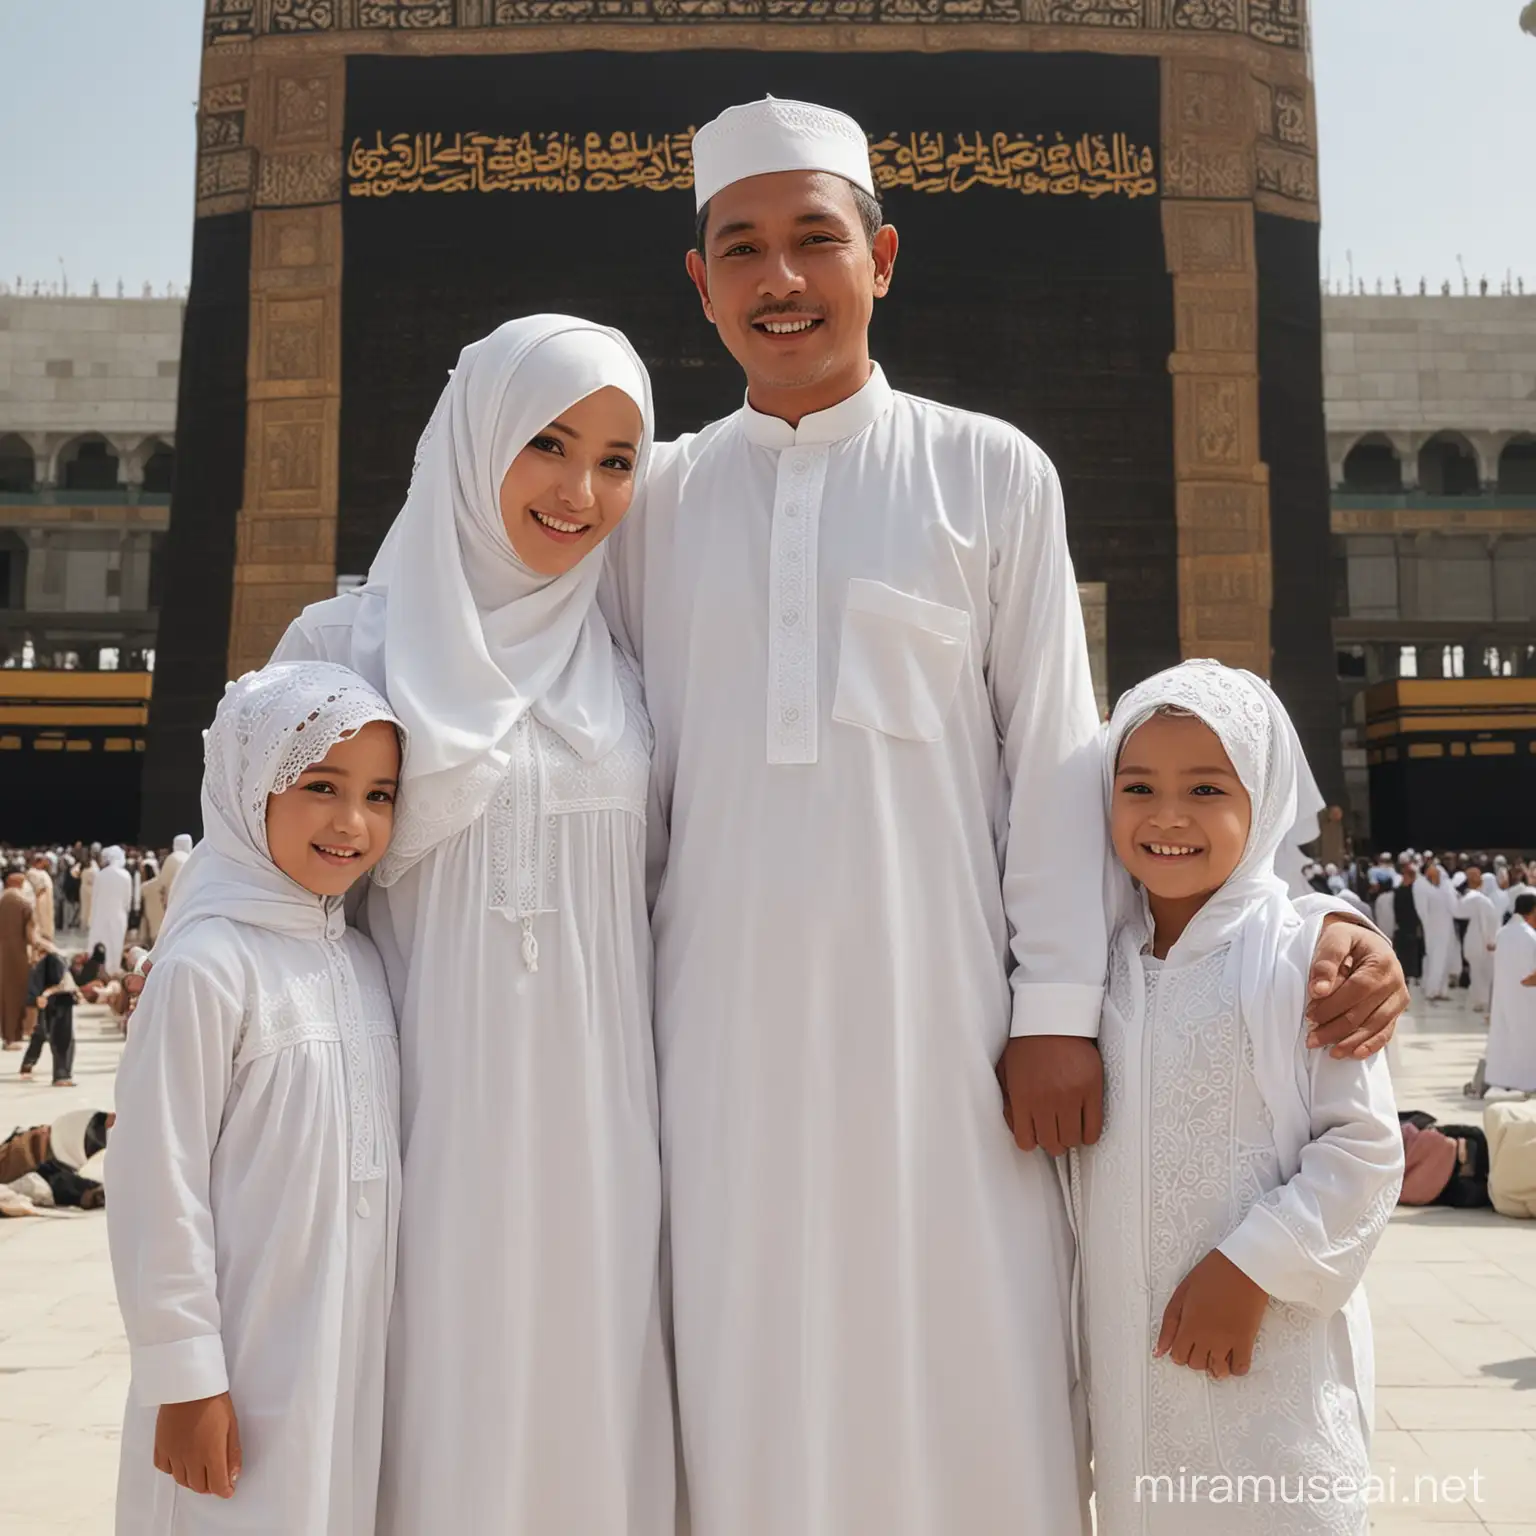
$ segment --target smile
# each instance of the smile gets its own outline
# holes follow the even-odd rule
[[[810,331],[822,323],[821,319],[814,317],[796,319],[764,320],[753,322],[754,328],[773,336],[785,336],[801,334]]]
[[[1159,843],[1144,843],[1142,846],[1145,851],[1158,858],[1188,858],[1202,853],[1204,850],[1183,845],[1175,845]]]
[[[562,541],[573,540],[583,535],[589,530],[589,526],[557,518],[534,509],[530,508],[530,515],[546,532]]]
[[[312,848],[324,859],[328,862],[339,864],[344,864],[360,857],[363,850],[317,844],[311,844]]]

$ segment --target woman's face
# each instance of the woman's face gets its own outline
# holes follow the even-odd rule
[[[625,392],[608,386],[574,404],[517,453],[500,486],[500,508],[508,538],[521,561],[537,574],[553,577],[570,570],[614,531],[629,509],[642,430],[641,410]]]

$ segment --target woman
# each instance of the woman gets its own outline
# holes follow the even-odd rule
[[[619,333],[561,316],[511,321],[463,353],[420,444],[410,492],[363,589],[306,609],[280,645],[275,659],[321,657],[350,664],[382,689],[410,733],[395,842],[367,902],[367,922],[383,957],[400,1019],[404,1171],[400,1256],[389,1360],[380,1536],[452,1530],[672,1536],[674,1447],[659,1275],[660,1183],[644,862],[650,731],[636,674],[615,649],[595,603],[603,542],[627,511],[654,432],[645,368]]]
[[[145,858],[141,868],[142,880],[140,892],[141,914],[139,936],[144,945],[153,945],[163,923],[165,912],[164,886],[154,859]]]

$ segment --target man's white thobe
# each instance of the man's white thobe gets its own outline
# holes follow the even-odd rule
[[[1018,1151],[1004,1122],[994,1068],[1011,1034],[1095,1035],[1106,959],[1101,890],[1103,819],[1095,705],[1057,478],[1047,458],[1010,425],[892,392],[878,368],[859,394],[792,427],[749,407],[658,453],[645,498],[617,538],[609,613],[641,658],[656,734],[655,784],[671,847],[655,910],[656,1018],[682,1430],[695,1536],[1074,1536],[1085,1527],[1070,1312],[1073,1244],[1051,1159]]]
[[[1428,999],[1443,999],[1449,997],[1449,980],[1457,948],[1454,920],[1456,892],[1444,874],[1437,886],[1425,876],[1413,882],[1413,896],[1424,934],[1425,952],[1423,970],[1423,989]]]
[[[106,955],[106,970],[108,974],[120,974],[123,968],[122,960],[133,894],[133,876],[120,864],[99,869],[94,885],[92,908],[87,939],[87,954],[99,943],[104,946]]]
[[[1469,993],[1474,1011],[1486,1012],[1490,1004],[1494,959],[1493,948],[1499,929],[1499,914],[1494,902],[1480,890],[1466,890],[1460,894],[1456,916],[1467,920],[1468,926],[1463,939],[1463,953],[1469,969]]]
[[[1536,988],[1523,986],[1523,980],[1536,972],[1536,932],[1523,917],[1515,916],[1501,929],[1497,943],[1485,1075],[1488,1086],[1536,1093]]]

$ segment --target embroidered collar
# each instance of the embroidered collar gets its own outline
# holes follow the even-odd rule
[[[761,413],[745,401],[741,413],[742,427],[749,441],[761,446],[777,449],[811,445],[828,445],[848,439],[872,424],[890,409],[894,396],[879,365],[874,363],[869,381],[855,394],[827,409],[804,416],[797,429],[781,418]]]

